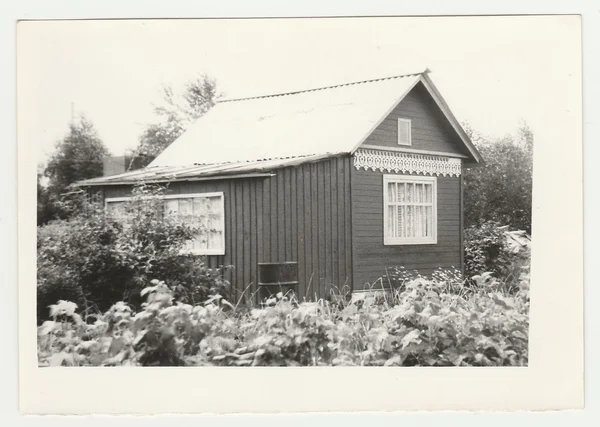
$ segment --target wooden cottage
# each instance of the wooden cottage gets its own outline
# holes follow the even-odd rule
[[[356,291],[365,289],[385,273],[388,267],[401,266],[428,274],[440,267],[463,267],[463,168],[481,163],[481,158],[425,71],[417,73],[279,94],[221,101],[191,127],[148,166],[140,170],[83,181],[79,184],[98,190],[109,208],[127,200],[133,185],[140,182],[169,183],[165,204],[169,210],[195,217],[209,225],[210,230],[188,246],[193,253],[206,256],[209,266],[233,265],[229,279],[238,290],[250,284],[292,283],[300,296],[325,297],[332,287],[346,286]]]

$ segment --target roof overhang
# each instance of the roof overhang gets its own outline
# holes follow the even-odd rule
[[[110,186],[117,185],[135,185],[140,183],[155,184],[174,182],[212,181],[227,179],[262,178],[274,176],[276,170],[281,168],[297,166],[303,164],[317,162],[324,159],[347,155],[347,153],[328,153],[286,158],[265,159],[253,161],[237,162],[219,164],[176,166],[172,167],[164,166],[149,166],[145,168],[116,175],[95,178],[79,181],[72,185],[76,187]]]

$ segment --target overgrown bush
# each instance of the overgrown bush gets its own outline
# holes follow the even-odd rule
[[[512,295],[502,292],[503,286],[488,273],[477,278],[479,287],[477,292],[464,292],[455,284],[419,278],[406,282],[402,290],[397,290],[379,300],[367,294],[343,305],[322,300],[315,302],[297,302],[280,294],[266,302],[266,307],[249,310],[234,306],[217,294],[200,306],[176,302],[173,290],[163,282],[155,281],[141,292],[146,301],[138,313],[123,302],[115,304],[92,324],[79,317],[74,303],[62,301],[50,307],[51,319],[38,328],[38,357],[40,366],[119,365],[145,365],[292,366],[354,365],[385,366],[527,366],[528,347],[529,276],[526,272],[521,275],[518,292]]]
[[[384,289],[393,289],[397,291],[404,291],[406,283],[418,279],[422,279],[432,281],[439,283],[444,283],[450,287],[464,285],[464,279],[461,271],[453,267],[448,269],[438,268],[430,275],[425,275],[416,270],[409,270],[402,266],[397,267],[390,267],[386,269],[386,274],[383,276],[371,286],[371,290]]]
[[[477,227],[470,227],[465,230],[465,255],[464,259],[465,265],[465,275],[469,278],[475,275],[480,275],[485,272],[489,272],[493,273],[509,286],[515,287],[521,272],[521,268],[529,263],[530,259],[529,249],[525,248],[518,252],[513,252],[508,245],[506,233],[506,227],[500,227],[498,223],[492,221],[488,221]]]
[[[133,197],[126,207],[126,216],[118,217],[105,211],[103,207],[82,197],[68,204],[66,208],[74,210],[69,219],[55,221],[38,228],[37,258],[38,296],[38,319],[47,318],[47,307],[58,300],[69,300],[84,308],[85,313],[105,311],[118,301],[123,301],[138,309],[143,301],[140,295],[141,289],[154,278],[162,278],[177,289],[177,295],[180,300],[192,303],[202,301],[216,292],[223,294],[228,291],[228,283],[222,279],[220,270],[209,269],[197,256],[182,254],[182,248],[198,229],[172,216],[165,216],[161,196],[164,189],[142,186],[133,189]]]

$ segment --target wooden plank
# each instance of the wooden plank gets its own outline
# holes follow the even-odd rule
[[[243,216],[243,283],[241,284],[240,291],[244,289],[251,281],[251,263],[252,265],[251,254],[250,238],[252,223],[250,197],[250,188],[248,180],[243,180],[242,184]]]
[[[232,222],[234,219],[232,213],[232,202],[231,200],[232,192],[231,188],[232,186],[231,182],[227,182],[224,191],[224,199],[225,221],[224,228],[225,226],[225,256],[224,254],[222,265],[226,267],[232,265],[232,237],[233,233],[232,228]],[[233,280],[231,268],[226,268],[224,272],[224,276],[230,283]]]
[[[331,205],[331,178],[330,161],[322,162],[323,184],[323,227],[325,263],[324,276],[324,285],[328,285],[333,281],[332,272],[332,232],[331,234],[332,228],[331,224],[332,220]],[[325,289],[321,290],[324,294],[328,291]],[[324,297],[327,295],[323,294],[321,296]]]
[[[274,178],[268,178],[263,181],[262,191],[263,201],[263,235],[262,239],[263,245],[263,253],[262,262],[271,262],[271,236],[272,232],[271,227],[272,216],[271,211],[271,205],[270,194],[271,182]]]
[[[291,200],[293,192],[291,182],[291,174],[292,168],[285,168],[283,176],[283,188],[284,210],[283,218],[284,226],[284,244],[285,250],[284,261],[295,261],[292,257],[292,213]]]
[[[255,188],[257,183],[256,180],[248,181],[249,204],[249,213],[250,217],[248,234],[249,236],[249,261],[250,259],[249,278],[248,283],[245,284],[244,288],[249,285],[256,283],[257,265],[257,252],[258,254],[257,245],[257,202]]]
[[[341,157],[337,159],[337,179],[338,215],[338,252],[339,272],[340,282],[339,286],[348,285],[349,287],[349,283],[351,272],[347,269],[346,260],[351,255],[352,245],[350,241],[346,241],[345,232],[346,228],[350,228],[351,224],[347,222],[348,213],[346,209],[346,205],[344,184],[345,180],[344,169],[346,158]]]
[[[312,288],[312,283],[314,280],[313,256],[314,252],[314,241],[312,230],[313,221],[312,184],[312,165],[307,164],[303,166],[304,174],[303,173],[304,182],[304,203],[305,215],[304,219],[305,249],[305,266],[306,288],[302,296],[310,297],[309,292]]]
[[[277,236],[278,230],[278,221],[277,198],[277,181],[279,178],[277,175],[271,179],[270,195],[271,209],[271,245],[270,262],[278,262],[278,240]]]
[[[305,212],[304,175],[304,166],[297,167],[296,176],[296,185],[297,191],[295,200],[297,212],[296,218],[297,226],[297,247],[299,276],[299,286],[298,293],[299,297],[305,295],[306,289],[306,268],[305,247],[306,243],[305,230]]]
[[[276,198],[277,204],[277,257],[276,255],[277,262],[286,262],[286,250],[285,241],[286,237],[285,232],[285,178],[284,180],[285,173],[281,169],[277,175],[277,194]]]
[[[295,168],[290,168],[290,201],[291,211],[289,216],[291,220],[290,225],[291,248],[290,257],[291,261],[298,261],[298,235],[297,212],[297,199],[298,195],[297,180],[297,168],[293,167]]]
[[[339,222],[338,211],[338,194],[339,192],[337,182],[338,177],[337,164],[337,159],[334,159],[329,162],[331,171],[330,176],[330,183],[331,223],[330,231],[331,235],[332,269],[331,282],[339,289],[341,286],[340,279],[338,235],[338,226]]]
[[[320,263],[321,257],[319,251],[319,214],[318,209],[319,205],[318,198],[318,164],[310,164],[311,174],[311,224],[312,246],[312,281],[309,296],[312,300],[316,294],[318,297],[320,278]]]
[[[354,257],[355,243],[352,237],[353,236],[352,231],[354,225],[353,210],[354,201],[352,191],[351,173],[355,170],[352,166],[352,157],[347,155],[343,163],[344,183],[343,181],[344,194],[345,232],[344,240],[346,248],[350,247],[345,258],[346,265],[345,269],[350,280],[349,286],[354,290]]]
[[[237,289],[243,286],[244,278],[244,238],[243,233],[244,229],[243,216],[243,194],[241,182],[235,182],[235,199],[236,203],[234,208],[236,220],[235,228],[236,238],[236,256],[235,261],[236,281],[235,285]]]
[[[254,187],[257,204],[256,219],[257,219],[256,242],[257,253],[256,260],[257,264],[260,262],[264,262],[264,238],[263,219],[264,221],[263,213],[264,199],[263,192],[264,184],[263,186],[264,179],[256,182]],[[258,282],[258,271],[256,271],[254,278],[254,284],[248,291],[248,296],[254,294],[258,288],[257,284]]]
[[[326,217],[325,194],[325,178],[323,161],[317,164],[317,189],[318,205],[317,203],[318,211],[318,244],[319,274],[319,290],[317,296],[322,297],[322,292],[321,286],[326,279],[327,270],[326,257],[326,247],[325,242],[327,237],[325,229]]]

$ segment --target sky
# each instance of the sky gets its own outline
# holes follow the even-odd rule
[[[551,102],[552,88],[577,68],[563,66],[572,51],[573,17],[452,17],[285,19],[60,21],[20,22],[17,29],[17,91],[19,139],[35,148],[39,162],[43,162],[67,132],[72,115],[86,114],[113,155],[118,155],[136,146],[144,125],[154,121],[153,104],[159,102],[161,84],[169,84],[177,89],[198,74],[205,73],[216,79],[219,90],[229,98],[286,91],[402,74],[427,67],[433,80],[459,121],[467,121],[476,130],[493,138],[516,132],[521,121],[527,122],[534,131],[544,120],[538,113],[541,103]]]

